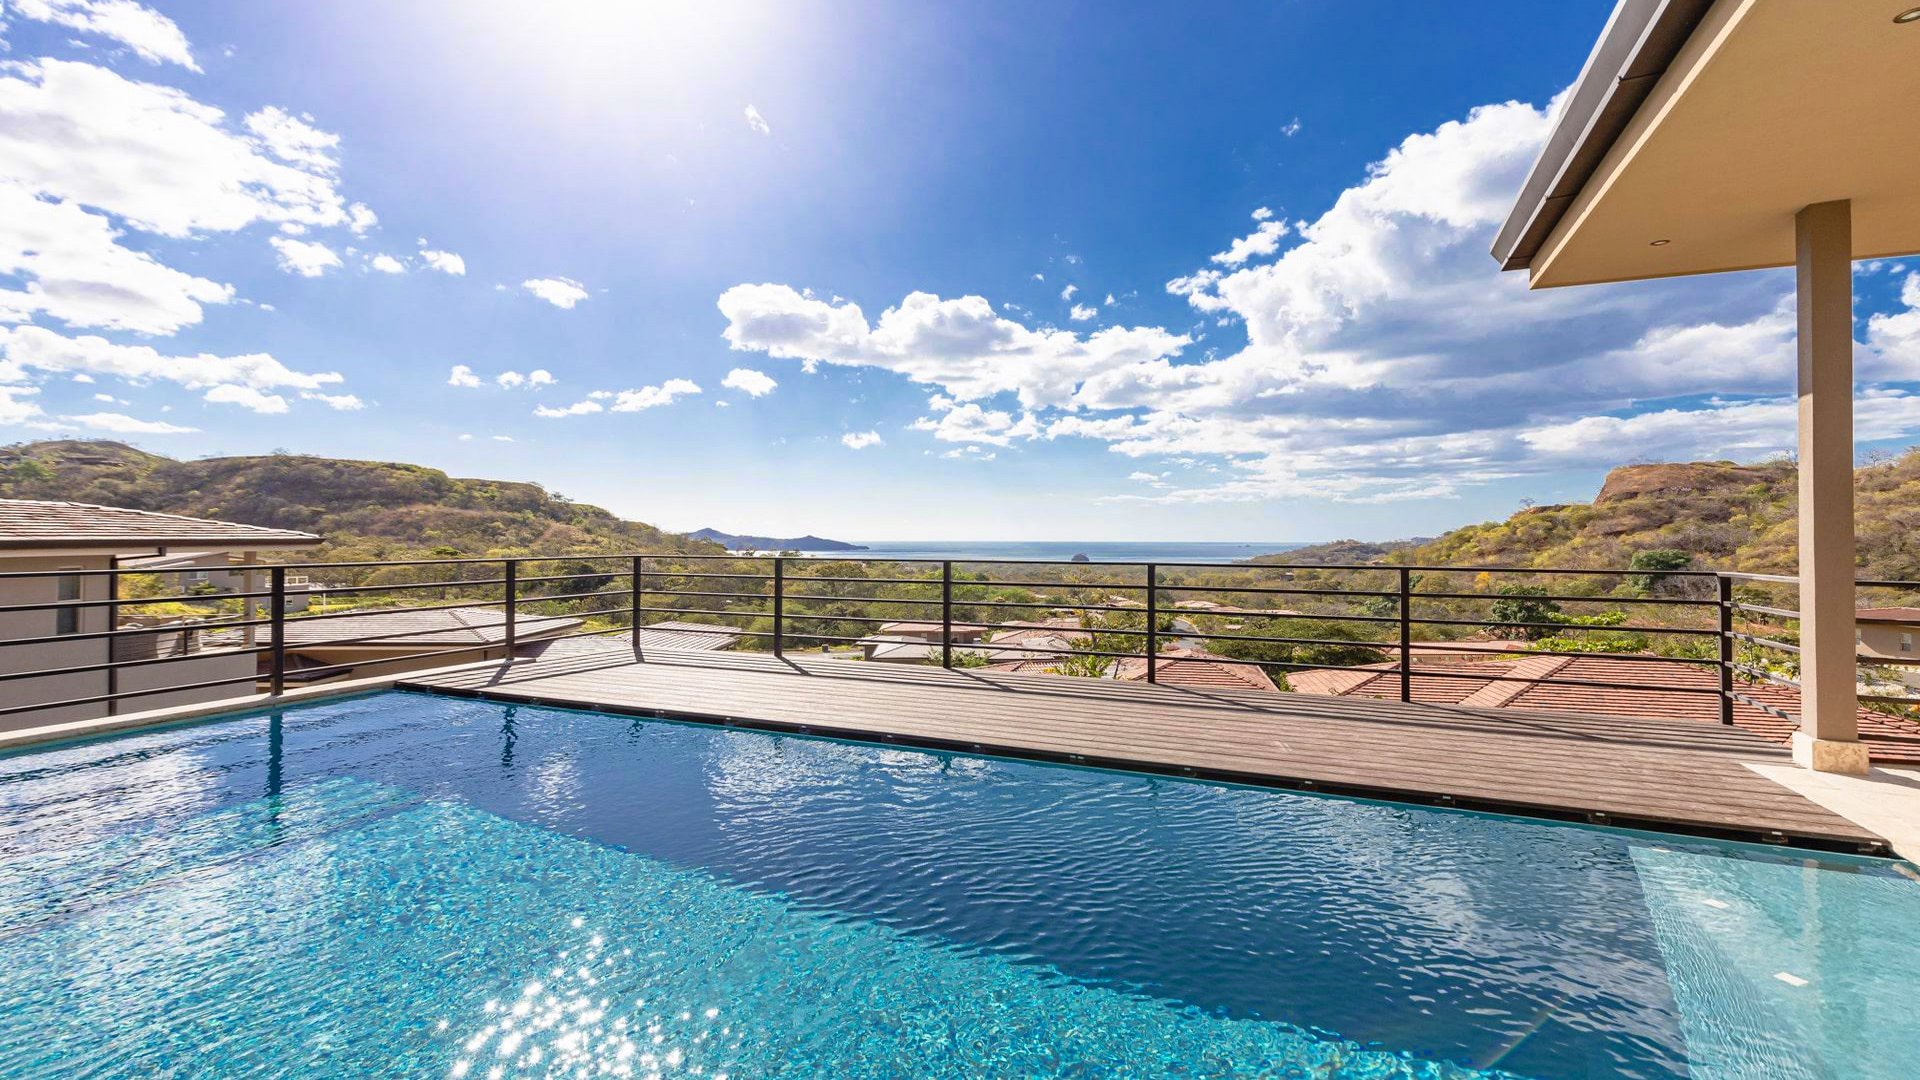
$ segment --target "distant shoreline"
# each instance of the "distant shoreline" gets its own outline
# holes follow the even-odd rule
[[[854,551],[798,551],[799,557],[831,559],[837,557],[872,559],[979,561],[1072,561],[1077,554],[1094,563],[1166,563],[1227,564],[1309,546],[1305,541],[1231,542],[1090,542],[1010,541],[867,541]],[[778,554],[766,549],[743,549],[735,552],[744,555]]]

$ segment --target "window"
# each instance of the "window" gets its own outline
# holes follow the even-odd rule
[[[81,599],[81,578],[76,575],[62,575],[56,579],[56,601],[74,601]],[[69,635],[77,633],[79,629],[79,608],[61,608],[56,611],[56,623],[55,634],[60,635]]]
[[[1900,644],[1900,651],[1904,653],[1911,653],[1913,650],[1913,634],[1909,632],[1901,633]]]

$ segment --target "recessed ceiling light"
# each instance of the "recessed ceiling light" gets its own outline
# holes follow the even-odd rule
[[[1897,24],[1920,22],[1920,6],[1902,11],[1893,17],[1893,21]]]
[[[1668,239],[1658,239],[1650,242],[1650,246],[1658,247],[1667,245],[1672,242]]]

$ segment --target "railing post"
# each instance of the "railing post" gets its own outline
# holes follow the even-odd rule
[[[517,559],[509,558],[504,561],[504,628],[506,660],[510,663],[513,658],[517,643]]]
[[[942,622],[942,667],[949,669],[953,666],[952,631],[952,561],[944,560],[942,564],[941,618]]]
[[[1735,659],[1732,579],[1725,574],[1716,574],[1718,601],[1718,663],[1720,720],[1723,725],[1732,725],[1734,721],[1733,679]]]
[[[643,647],[641,641],[641,611],[643,604],[645,565],[645,555],[635,555],[632,560],[630,579],[630,633],[632,649],[636,659],[643,657]]]
[[[1400,701],[1411,702],[1411,659],[1410,646],[1411,624],[1411,573],[1409,568],[1401,567],[1398,571],[1399,626],[1398,631],[1400,682]]]
[[[784,649],[783,621],[784,617],[784,556],[776,555],[774,559],[774,571],[772,583],[773,618],[773,650],[776,657],[783,657]]]
[[[1147,613],[1146,638],[1146,660],[1147,682],[1157,684],[1158,620],[1157,587],[1157,565],[1147,563],[1146,570],[1147,577],[1146,600]]]
[[[286,671],[285,614],[286,610],[285,569],[283,565],[274,565],[270,572],[270,638],[271,660],[270,691],[273,696],[280,696],[284,692]]]

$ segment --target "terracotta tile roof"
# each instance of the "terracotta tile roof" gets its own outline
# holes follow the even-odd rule
[[[1719,723],[1719,703],[1716,695],[1691,691],[1718,689],[1718,673],[1702,666],[1652,663],[1599,654],[1579,657],[1531,656],[1472,661],[1416,660],[1411,687],[1415,702],[1543,711],[1562,711],[1627,718],[1647,716],[1680,717],[1706,723]],[[1400,677],[1391,664],[1339,669],[1318,669],[1288,676],[1294,692],[1398,699]],[[1875,761],[1920,764],[1920,721],[1860,709],[1858,719],[1861,736]],[[1795,722],[1744,702],[1735,702],[1734,723],[1740,727],[1784,744],[1795,729]],[[1735,687],[1739,694],[1791,715],[1801,707],[1797,688],[1741,681]],[[1569,685],[1567,681],[1629,683],[1673,689],[1641,690]],[[1432,677],[1434,672],[1486,676],[1482,678]],[[1499,682],[1498,678],[1542,678],[1541,682]]]
[[[1212,689],[1277,691],[1277,686],[1258,665],[1233,660],[1212,654],[1188,652],[1160,655],[1156,677],[1160,684]],[[1048,673],[1059,664],[1059,659],[1022,659],[989,663],[985,670],[1012,673]],[[1118,659],[1105,677],[1121,681],[1146,682],[1147,668],[1145,657]]]
[[[1278,687],[1262,668],[1255,664],[1235,661],[1209,653],[1185,652],[1159,655],[1155,675],[1159,684],[1218,689],[1277,691]],[[1145,682],[1147,678],[1147,660],[1143,657],[1118,659],[1113,677],[1121,681]]]
[[[241,550],[271,547],[310,547],[320,543],[320,537],[307,533],[138,510],[69,502],[0,499],[0,549],[30,549],[51,548],[108,552],[155,547],[193,546],[201,550],[212,549]]]

